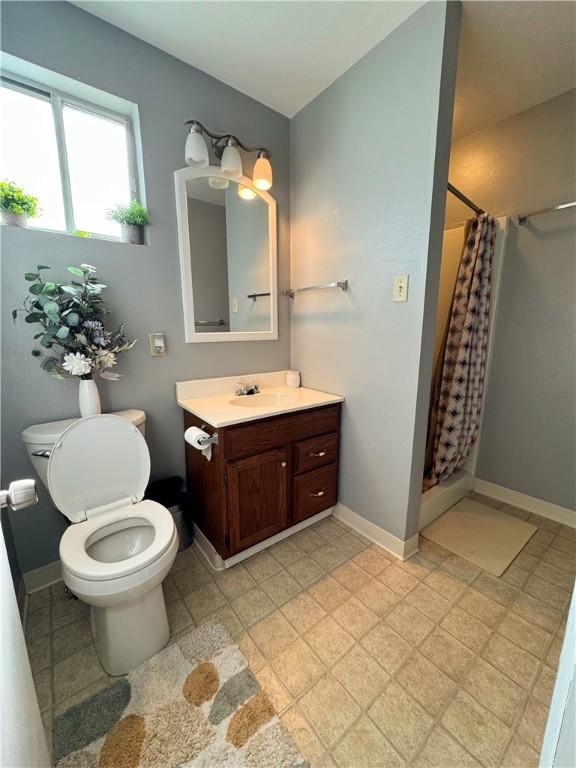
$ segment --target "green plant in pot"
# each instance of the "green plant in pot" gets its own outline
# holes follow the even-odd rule
[[[132,244],[143,244],[143,228],[150,223],[150,213],[141,203],[136,200],[132,200],[128,206],[118,205],[108,212],[108,219],[115,221],[121,225],[122,235],[123,240]]]
[[[38,199],[34,196],[26,193],[23,189],[12,182],[4,180],[0,182],[0,209],[3,223],[23,227],[27,226],[28,219],[39,215]]]

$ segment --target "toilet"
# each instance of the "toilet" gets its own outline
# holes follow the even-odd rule
[[[91,623],[96,649],[105,670],[112,676],[124,674],[162,649],[169,641],[169,630],[162,587],[162,582],[172,567],[178,548],[178,535],[170,512],[160,504],[143,498],[150,474],[150,457],[143,434],[145,416],[142,411],[125,411],[118,414],[108,414],[29,427],[23,433],[23,439],[33,464],[56,506],[72,523],[63,534],[59,547],[63,580],[72,593],[90,606]]]

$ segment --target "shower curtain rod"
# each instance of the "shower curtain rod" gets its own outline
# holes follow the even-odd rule
[[[467,206],[472,209],[478,216],[486,212],[474,203],[459,190],[455,186],[448,182],[447,187],[449,192],[451,193]]]

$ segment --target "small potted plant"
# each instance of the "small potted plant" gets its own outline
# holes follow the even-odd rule
[[[35,196],[28,194],[14,183],[7,181],[0,181],[0,210],[3,223],[15,226],[23,227],[27,226],[28,219],[36,217],[39,213],[38,200]]]
[[[121,225],[122,237],[126,242],[139,245],[143,243],[143,226],[150,224],[150,213],[138,200],[132,200],[128,206],[118,205],[108,212],[108,219],[115,221]]]

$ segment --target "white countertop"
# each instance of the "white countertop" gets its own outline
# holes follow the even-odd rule
[[[183,399],[177,398],[178,405],[214,427],[218,428],[283,414],[309,409],[344,401],[343,397],[303,387],[295,389],[284,386],[275,386],[271,387],[262,387],[260,393],[253,395],[235,396],[233,392]]]

